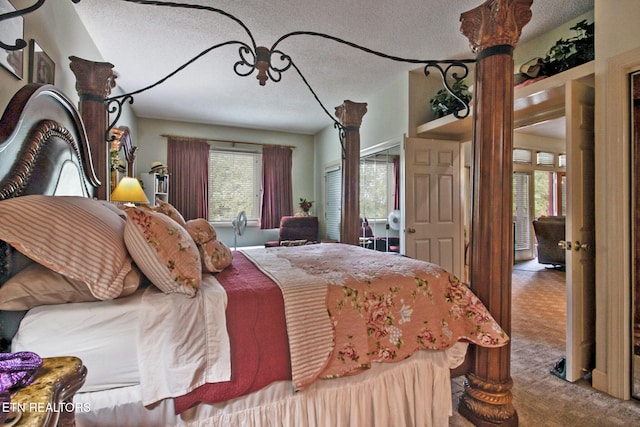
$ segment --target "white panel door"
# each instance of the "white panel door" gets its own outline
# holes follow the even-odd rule
[[[460,142],[454,141],[414,138],[405,138],[405,254],[412,258],[428,261],[440,265],[461,279],[463,275],[464,261],[463,254],[464,246],[463,242],[462,205],[463,194],[461,185],[462,169],[462,151]]]
[[[569,382],[581,379],[594,366],[595,348],[595,278],[594,183],[594,89],[575,81],[569,81],[566,86],[567,196],[567,219],[565,236],[566,246],[567,316],[566,349],[567,353],[566,378]]]

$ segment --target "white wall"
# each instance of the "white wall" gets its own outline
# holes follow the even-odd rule
[[[69,56],[73,55],[98,62],[103,60],[88,34],[74,9],[74,4],[70,1],[48,1],[39,10],[24,17],[24,37],[27,42],[34,38],[56,65],[55,76],[55,84],[76,104],[78,97],[75,90],[75,78],[69,67]],[[3,68],[0,71],[0,101],[4,106],[17,90],[28,82],[28,47],[24,49],[23,61],[24,78],[20,81]],[[33,0],[14,0],[14,5],[19,9],[33,4]]]
[[[629,343],[631,292],[632,287],[630,262],[631,254],[630,202],[631,198],[629,153],[630,149],[629,123],[630,101],[626,75],[614,75],[609,73],[609,66],[621,62],[620,56],[628,63],[635,63],[640,66],[640,2],[636,0],[595,0],[596,72],[596,120],[595,127],[596,189],[596,368],[593,373],[593,387],[620,398],[629,398],[630,371],[629,362],[631,347]],[[610,88],[617,82],[615,92]]]
[[[73,55],[88,60],[100,62],[109,62],[108,58],[104,59],[93,42],[76,12],[74,4],[69,0],[46,1],[39,10],[24,16],[24,37],[27,42],[34,38],[55,64],[55,84],[76,106],[79,98],[76,91],[76,78],[69,66],[70,62],[69,57]],[[24,49],[23,62],[23,79],[19,80],[0,66],[0,105],[3,109],[17,90],[28,83],[29,52],[28,47]],[[130,128],[135,142],[136,130],[136,118],[127,104],[120,121],[117,125],[125,125]],[[32,6],[35,2],[31,0],[13,0],[12,2],[17,9]],[[123,92],[116,86],[112,91],[112,96]],[[117,63],[115,69],[117,74]]]
[[[286,145],[295,147],[292,154],[293,198],[295,211],[297,201],[301,198],[317,201],[314,191],[314,179],[315,173],[313,136],[300,134],[268,131],[182,122],[140,118],[138,122],[138,136],[135,142],[138,146],[136,172],[137,177],[148,172],[152,161],[167,162],[167,139],[160,135],[172,135],[201,138],[253,142],[265,144]],[[246,246],[261,245],[270,240],[277,240],[278,230],[260,230],[255,224],[249,223],[245,233],[238,240],[238,246]],[[234,242],[233,230],[230,224],[216,225],[219,240],[232,247]],[[314,205],[313,214],[317,210]]]

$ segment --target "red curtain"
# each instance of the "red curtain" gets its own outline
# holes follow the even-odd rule
[[[393,161],[394,185],[394,203],[393,210],[399,210],[400,208],[400,156],[394,156]]]
[[[292,149],[288,147],[265,145],[263,146],[262,163],[262,190],[260,208],[260,229],[267,229],[278,228],[282,216],[292,215],[293,209],[292,182]]]
[[[209,144],[205,141],[187,138],[168,137],[167,164],[170,176],[169,195],[169,201],[177,210],[181,212],[185,220],[200,218],[208,219],[209,214],[208,197],[208,180]]]

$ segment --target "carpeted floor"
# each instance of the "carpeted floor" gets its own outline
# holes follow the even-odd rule
[[[535,262],[516,265],[512,281],[512,340],[511,373],[514,384],[512,392],[514,405],[518,414],[520,426],[568,427],[573,426],[587,427],[640,426],[640,402],[636,400],[624,401],[616,399],[592,389],[588,380],[583,379],[575,383],[570,383],[551,374],[554,362],[563,357],[565,352],[566,309],[565,304],[565,272],[546,268]],[[462,394],[464,377],[453,379],[454,416],[450,420],[449,427],[467,427],[473,425],[456,412],[458,398]]]

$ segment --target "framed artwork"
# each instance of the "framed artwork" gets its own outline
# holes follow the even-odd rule
[[[52,59],[48,56],[35,40],[31,39],[29,43],[29,52],[30,57],[29,64],[29,82],[31,83],[54,84],[55,80],[55,64]]]
[[[0,47],[0,65],[12,74],[19,79],[23,79],[23,67],[24,49],[16,50],[8,50]],[[24,19],[20,16],[3,21],[0,27],[0,40],[6,45],[14,45],[17,39],[24,39]],[[16,11],[15,7],[7,0],[0,0],[0,14]]]

